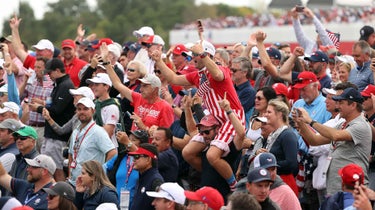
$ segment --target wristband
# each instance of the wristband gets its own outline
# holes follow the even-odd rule
[[[234,110],[230,110],[225,112],[227,113],[225,114],[229,115],[234,112],[232,111]]]
[[[314,120],[312,120],[309,124],[312,128],[314,124],[318,122]]]

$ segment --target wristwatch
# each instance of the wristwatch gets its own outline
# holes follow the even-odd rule
[[[172,104],[171,106],[173,109],[177,107],[175,104]]]
[[[128,148],[132,147],[133,143],[131,142],[127,144],[127,148]]]
[[[200,58],[204,58],[209,54],[206,52],[204,52],[200,54]]]

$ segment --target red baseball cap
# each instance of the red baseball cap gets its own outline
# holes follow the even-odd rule
[[[184,192],[187,199],[194,201],[199,201],[204,203],[208,205],[208,207],[214,210],[220,210],[221,207],[224,206],[224,201],[223,197],[220,193],[219,191],[214,188],[206,186],[204,187],[203,187],[194,192],[192,191],[186,191]]]
[[[64,39],[66,40],[62,41],[61,48],[64,49],[62,48],[67,48],[76,49],[76,45],[74,41],[71,39]]]
[[[202,126],[210,127],[216,125],[220,125],[219,121],[212,115],[210,114],[205,116],[201,119],[201,120],[199,124],[196,125],[197,127]]]
[[[359,181],[359,184],[363,184],[364,182],[364,173],[362,168],[356,164],[350,163],[352,164],[349,164],[340,169],[339,169],[338,173],[341,177],[342,178],[342,182],[347,185],[354,186],[356,181]]]
[[[274,83],[272,86],[272,87],[275,91],[277,96],[278,95],[284,95],[286,98],[288,95],[288,89],[286,85],[282,83]]]
[[[98,44],[92,46],[92,48],[97,49],[103,44],[101,43],[106,43],[108,45],[115,43],[109,38],[103,38],[99,40]]]
[[[132,155],[145,155],[151,157],[153,159],[158,159],[157,156],[157,155],[150,151],[144,148],[140,147],[139,146],[137,150],[133,152],[130,152],[127,154]]]
[[[295,85],[292,87],[299,89],[303,88],[309,84],[313,83],[314,82],[318,81],[317,76],[312,72],[308,71],[304,71],[299,74],[296,81],[295,80]]]
[[[188,52],[188,51],[184,45],[183,44],[180,44],[176,45],[173,51],[173,54],[181,55],[184,51],[185,53]]]
[[[375,85],[371,85],[371,84],[367,86],[366,87],[361,93],[362,96],[367,97],[371,97],[371,94],[374,94],[375,96]]]

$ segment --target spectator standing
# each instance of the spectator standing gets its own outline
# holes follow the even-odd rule
[[[110,139],[108,135],[102,127],[98,125],[93,121],[94,109],[95,106],[92,100],[84,97],[79,100],[76,105],[77,109],[77,117],[81,123],[79,127],[75,128],[71,136],[69,148],[69,166],[70,170],[69,177],[69,182],[74,185],[78,176],[81,172],[82,166],[83,163],[89,160],[95,160],[102,164],[106,161],[112,158],[117,152],[115,147]]]
[[[137,48],[141,48],[140,49],[136,54],[134,58],[134,60],[135,60],[139,61],[145,65],[149,57],[148,55],[147,48],[146,46],[142,46],[142,42],[144,42],[149,39],[149,37],[154,35],[154,31],[151,27],[147,26],[143,26],[138,30],[133,31],[133,35],[137,38]]]
[[[352,55],[357,65],[355,69],[354,67],[350,72],[348,81],[354,84],[358,87],[359,91],[362,91],[366,86],[370,84],[374,84],[374,78],[373,73],[370,67],[371,63],[370,54],[371,56],[371,48],[369,44],[365,41],[362,40],[357,42],[353,45]]]
[[[177,180],[178,174],[178,170],[175,170],[179,167],[179,163],[176,155],[172,149],[173,137],[171,130],[169,128],[159,127],[153,132],[152,140],[152,144],[156,146],[158,150],[159,155],[158,158],[158,168],[159,172],[162,176],[165,182],[176,182]]]
[[[69,121],[73,117],[75,109],[73,102],[73,97],[70,95],[69,90],[75,88],[68,74],[66,74],[63,62],[57,58],[53,58],[46,63],[46,72],[55,83],[54,87],[51,94],[51,100],[45,100],[33,98],[32,102],[29,106],[31,110],[42,114],[44,107],[48,110],[51,116],[58,124],[62,125]],[[56,133],[49,124],[45,124],[45,139],[41,148],[41,153],[51,156],[56,164],[57,167],[55,177],[56,181],[62,181],[66,179],[63,171],[63,163],[64,159],[62,155],[62,149],[68,145],[66,145],[70,135],[69,134],[61,135]]]
[[[140,145],[136,151],[128,153],[134,157],[134,169],[138,170],[140,174],[139,181],[137,186],[136,193],[134,197],[132,206],[130,210],[137,210],[141,209],[146,210],[153,210],[154,208],[152,204],[153,199],[146,194],[147,191],[156,191],[159,186],[164,182],[163,178],[158,171],[157,167],[158,161],[158,153],[157,148],[153,145],[146,143]]]
[[[65,39],[67,40],[63,40],[61,44],[62,54],[64,65],[66,72],[70,77],[75,87],[78,87],[80,83],[80,79],[79,79],[78,75],[80,71],[87,63],[86,61],[79,59],[76,55],[76,46],[75,42],[71,39]]]

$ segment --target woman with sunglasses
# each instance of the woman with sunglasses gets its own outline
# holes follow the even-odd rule
[[[94,209],[102,203],[115,203],[119,210],[119,199],[115,188],[108,179],[104,171],[102,166],[99,162],[94,160],[90,160],[82,164],[82,168],[81,175],[77,178],[76,185],[76,194],[74,202],[78,210],[83,209],[87,210]]]
[[[261,138],[261,130],[262,122],[255,119],[258,117],[263,117],[265,116],[268,104],[269,101],[277,97],[276,93],[272,87],[267,86],[258,90],[255,97],[254,114],[250,119],[249,127],[246,133],[246,136],[244,140],[244,144],[243,155],[241,159],[240,166],[236,174],[238,178],[246,177],[249,169],[248,164],[248,157],[252,154],[253,150],[252,149],[257,139]]]
[[[296,183],[295,177],[298,172],[298,163],[297,159],[298,145],[298,139],[293,130],[289,126],[288,117],[290,112],[288,106],[283,102],[279,100],[271,100],[268,104],[267,111],[265,115],[267,119],[267,124],[273,128],[273,132],[268,135],[266,147],[259,150],[261,151],[256,151],[256,153],[263,152],[269,152],[275,155],[277,162],[279,166],[277,173],[283,180],[287,184],[288,184],[298,197],[298,189]]]
[[[48,198],[47,196],[48,204],[48,209],[51,210],[77,210],[77,208],[74,204],[73,202],[75,197],[75,192],[73,188],[70,184],[66,182],[61,181],[54,184],[49,188],[43,188],[44,191],[48,193]]]

